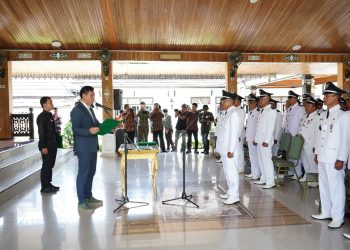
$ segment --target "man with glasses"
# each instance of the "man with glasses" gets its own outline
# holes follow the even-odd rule
[[[259,181],[253,183],[260,185],[264,185],[262,189],[270,189],[275,187],[274,174],[274,166],[272,160],[272,146],[274,142],[274,136],[273,136],[276,120],[277,112],[271,108],[271,106],[269,103],[272,94],[260,89],[259,92],[259,104],[260,112],[259,116],[257,120],[256,133],[255,138],[253,143],[257,146],[257,154],[262,173]]]
[[[217,152],[220,154],[222,162],[223,168],[227,183],[228,187],[227,193],[218,195],[224,200],[222,202],[227,205],[239,203],[240,200],[239,195],[239,177],[237,167],[237,157],[239,150],[239,139],[240,135],[239,126],[239,115],[234,104],[235,94],[229,92],[223,91],[223,96],[220,101],[220,112],[217,118],[216,137],[217,135],[216,148]]]

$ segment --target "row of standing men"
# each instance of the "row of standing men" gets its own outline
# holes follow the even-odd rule
[[[270,189],[275,187],[275,177],[272,156],[277,155],[280,136],[282,132],[288,133],[294,136],[300,133],[304,139],[304,143],[300,159],[297,169],[297,175],[292,178],[304,180],[306,174],[302,177],[302,166],[305,173],[319,173],[320,197],[322,208],[321,214],[311,215],[316,220],[332,219],[329,228],[339,228],[344,222],[345,204],[346,198],[344,181],[346,172],[346,163],[349,159],[350,131],[345,128],[350,121],[350,113],[340,106],[341,95],[347,93],[328,81],[323,92],[325,105],[327,110],[320,109],[320,100],[316,100],[310,95],[303,95],[303,106],[298,103],[299,96],[292,91],[288,91],[288,98],[286,110],[283,115],[275,107],[277,102],[271,98],[273,94],[260,89],[258,98],[253,93],[248,96],[249,111],[246,118],[245,140],[248,146],[251,169],[251,173],[246,176],[252,179],[255,184],[262,185],[262,189]],[[236,94],[223,91],[223,96],[220,103],[220,111],[217,118],[218,122],[216,130],[217,142],[216,148],[221,157],[224,171],[228,185],[227,193],[219,195],[225,204],[234,204],[240,202],[238,187],[239,180],[238,173],[242,171],[240,164],[243,156],[242,145],[244,138],[241,124],[245,119],[240,110],[235,103],[243,98]],[[350,104],[349,96],[346,103]],[[344,233],[345,238],[350,236]]]

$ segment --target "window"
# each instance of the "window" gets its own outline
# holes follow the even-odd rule
[[[197,103],[199,107],[200,106],[205,104],[208,105],[210,104],[210,97],[191,97],[191,104],[193,103]]]

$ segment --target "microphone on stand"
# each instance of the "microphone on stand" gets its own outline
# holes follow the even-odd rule
[[[112,109],[108,107],[98,103],[95,103],[95,106],[98,107],[102,108],[107,111],[112,111]]]

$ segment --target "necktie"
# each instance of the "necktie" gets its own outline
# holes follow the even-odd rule
[[[252,111],[250,111],[250,115],[252,115]]]
[[[308,113],[306,118],[310,117],[309,116],[309,115]]]
[[[327,110],[327,114],[326,118],[328,119],[329,115],[329,110]]]
[[[290,112],[292,108],[290,106],[289,110]]]
[[[265,109],[261,109],[261,114],[264,110]]]
[[[93,110],[91,106],[90,108],[90,111],[92,115],[94,124],[96,125],[97,118],[96,120],[96,118]]]

